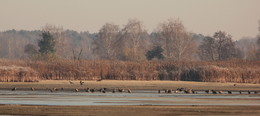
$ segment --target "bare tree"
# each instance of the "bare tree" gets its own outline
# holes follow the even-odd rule
[[[260,22],[259,20],[259,25],[258,29],[259,31],[258,38],[257,42],[258,48],[256,55],[258,60],[260,60]]]
[[[216,56],[216,52],[217,52],[216,50],[215,39],[211,37],[207,36],[209,37],[206,37],[204,38],[202,43],[199,47],[199,53],[198,53],[202,61],[203,60],[210,61],[214,61]]]
[[[215,33],[213,37],[208,37],[204,38],[202,45],[200,45],[199,49],[199,53],[202,60],[224,60],[237,57],[240,56],[240,51],[235,47],[235,43],[232,40],[232,36],[227,34],[228,33],[221,31],[219,31]]]
[[[257,45],[254,43],[250,43],[250,45],[246,47],[248,47],[247,50],[247,54],[246,52],[247,56],[246,59],[250,60],[254,60],[259,59],[259,58],[258,54],[259,50],[257,50]]]
[[[24,53],[25,53],[29,56],[27,57],[32,57],[34,55],[38,53],[38,49],[35,45],[31,44],[27,44],[24,48]]]
[[[123,48],[122,48],[124,56],[125,56],[126,60],[139,60],[143,58],[145,59],[145,54],[141,48],[146,45],[145,44],[143,40],[144,40],[146,35],[148,35],[146,30],[145,30],[143,25],[142,22],[136,19],[130,19],[125,27],[121,30],[120,35],[120,42],[125,44],[121,44]]]
[[[77,54],[75,49],[73,47],[72,49],[72,53],[74,62],[76,60],[80,60],[80,58],[82,54],[83,48],[80,48],[80,51],[77,53],[79,54]]]
[[[215,39],[216,43],[217,52],[218,60],[223,60],[235,57],[236,54],[234,54],[235,52],[235,44],[232,40],[232,36],[228,34],[227,33],[222,31],[218,31],[217,33],[216,31],[213,37]]]
[[[192,55],[196,52],[196,45],[194,41],[193,42],[192,34],[186,31],[185,27],[184,26],[181,21],[177,19],[178,20],[169,19],[168,21],[160,25],[159,26],[158,32],[160,35],[160,39],[164,40],[163,41],[162,47],[165,49],[165,54],[166,58],[174,60],[186,60],[191,59]]]
[[[119,32],[119,26],[111,23],[106,23],[99,31],[99,32],[96,39],[94,41],[95,47],[93,51],[93,52],[97,54],[103,59],[114,59],[116,54],[115,53],[115,47],[114,45],[117,40]]]
[[[66,35],[66,39],[68,43],[66,46],[66,48],[69,52],[67,54],[69,57],[70,58],[75,60],[80,59],[94,59],[93,48],[93,46],[95,46],[93,41],[97,39],[95,33],[93,34],[88,33],[90,32],[80,32],[69,30],[67,30],[65,31]],[[89,37],[92,36],[92,38]]]
[[[257,38],[247,38],[249,37],[241,39],[236,42],[236,46],[243,54],[242,60],[243,59],[252,60],[256,60],[257,58]]]

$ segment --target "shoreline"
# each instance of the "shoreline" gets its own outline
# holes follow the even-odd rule
[[[54,88],[63,88],[68,90],[72,90],[76,88],[79,89],[94,88],[98,89],[103,88],[113,89],[118,88],[122,88],[134,90],[156,90],[171,89],[175,90],[178,88],[184,88],[198,90],[222,90],[226,91],[227,90],[238,91],[242,90],[243,91],[259,91],[260,89],[260,84],[237,83],[230,83],[208,82],[203,82],[181,81],[148,81],[126,80],[113,80],[91,81],[82,81],[85,83],[82,85],[80,85],[80,80],[78,80],[70,81],[74,84],[71,84],[69,80],[41,80],[43,81],[35,82],[0,82],[0,90],[10,90],[15,87],[19,90],[30,90],[31,87],[35,88],[35,90],[44,90]]]

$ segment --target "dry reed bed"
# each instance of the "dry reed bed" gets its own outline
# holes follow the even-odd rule
[[[34,82],[39,80],[38,77],[38,76],[37,72],[29,67],[12,66],[0,66],[0,81],[9,82]]]
[[[152,61],[134,62],[112,61],[95,61],[83,60],[79,61],[67,60],[62,60],[53,62],[33,61],[11,60],[2,59],[0,62],[0,81],[8,82],[13,81],[37,81],[41,79],[44,80],[95,80],[99,79],[116,80],[171,80],[211,82],[227,82],[250,83],[260,83],[260,61],[248,61],[238,60],[230,61],[208,62],[183,62],[161,61]]]

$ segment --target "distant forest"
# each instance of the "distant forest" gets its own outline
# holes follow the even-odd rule
[[[258,35],[254,38],[244,38],[234,41],[231,35],[226,32],[217,30],[211,36],[207,36],[200,34],[188,32],[180,20],[169,19],[169,20],[159,25],[153,32],[149,33],[146,30],[142,22],[136,19],[130,19],[127,24],[122,27],[112,23],[107,23],[103,25],[97,33],[81,32],[70,30],[65,30],[61,27],[50,25],[45,25],[42,29],[33,31],[21,30],[8,30],[0,33],[0,58],[13,59],[37,60],[50,59],[69,59],[80,60],[84,59],[93,60],[109,60],[132,61],[160,60],[183,61],[215,61],[235,59],[254,60],[260,60],[260,36]],[[52,54],[50,58],[43,55]]]
[[[148,33],[141,21],[134,19],[130,19],[127,24],[122,27],[112,23],[107,23],[103,25],[97,33],[81,32],[70,30],[65,30],[61,27],[53,25],[46,25],[40,30],[31,31],[21,30],[11,30],[0,32],[0,82],[36,82],[40,80],[103,80],[164,80],[187,81],[220,82],[260,83],[260,60],[260,34],[253,38],[246,38],[236,41],[234,41],[231,35],[224,31],[217,31],[210,36],[188,32],[180,20],[175,20],[171,19],[161,24],[153,32]]]

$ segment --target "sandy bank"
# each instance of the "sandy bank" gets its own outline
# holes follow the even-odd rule
[[[138,116],[157,116],[164,115],[162,116],[183,115],[247,115],[245,116],[252,115],[256,115],[254,116],[260,115],[260,107],[258,106],[41,106],[19,105],[0,105],[0,114],[11,115],[77,115],[100,116],[133,116],[131,115]]]

